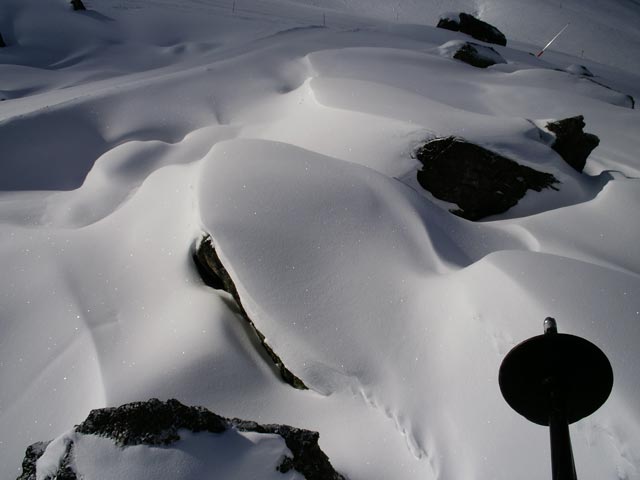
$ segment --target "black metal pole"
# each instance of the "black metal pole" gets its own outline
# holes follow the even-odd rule
[[[569,425],[595,412],[607,399],[612,389],[614,380],[611,365],[605,354],[597,346],[585,339],[570,334],[558,333],[556,321],[549,316],[544,322],[544,334],[530,338],[512,348],[501,364],[498,379],[503,396],[511,407],[533,423],[550,427],[550,437],[552,480],[577,480],[570,435]]]
[[[566,413],[566,400],[563,394],[562,385],[558,378],[555,375],[548,379],[550,410],[549,421],[551,453],[552,480],[577,480],[570,436],[569,425]],[[555,319],[548,317],[544,323],[544,335],[557,336],[557,325]],[[552,365],[552,369],[555,370],[559,367],[553,364],[556,358],[550,358]],[[549,353],[554,357],[554,351]]]
[[[554,399],[552,393],[552,410],[549,421],[551,452],[552,480],[577,480],[577,477],[573,455],[568,422],[564,410],[561,405],[561,399]]]

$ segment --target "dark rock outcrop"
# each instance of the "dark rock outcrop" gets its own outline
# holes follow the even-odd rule
[[[22,474],[16,480],[36,480],[36,462],[43,454],[50,442],[38,442],[29,446],[26,451],[22,464]]]
[[[22,464],[22,473],[16,480],[36,480],[36,463],[51,442],[37,442],[27,448]],[[77,475],[75,470],[72,465],[74,455],[73,450],[74,446],[73,442],[69,442],[66,446],[66,450],[62,458],[57,471],[53,476],[49,476],[44,480],[77,480]]]
[[[74,11],[82,11],[86,10],[86,8],[82,1],[83,0],[70,0],[70,2]]]
[[[1,32],[0,34],[0,48],[6,47],[7,46],[3,38]]]
[[[457,51],[453,56],[453,58],[464,62],[475,67],[484,68],[500,63],[507,63],[505,59],[496,51],[490,47],[484,46],[470,42],[465,42]]]
[[[212,237],[206,235],[197,247],[193,257],[199,272],[205,283],[214,288],[223,290],[231,294],[237,304],[240,312],[256,335],[264,349],[279,371],[282,379],[294,388],[304,390],[308,389],[304,382],[287,368],[279,357],[266,341],[265,337],[258,329],[245,310],[235,285],[221,261],[213,245]]]
[[[478,40],[499,45],[506,46],[507,43],[505,35],[498,29],[490,24],[480,20],[470,14],[462,13],[457,14],[458,18],[456,20],[455,15],[451,15],[440,18],[437,27],[454,31],[459,31],[469,35]]]
[[[454,214],[470,220],[478,220],[491,215],[503,213],[516,204],[529,190],[540,191],[544,188],[552,188],[559,181],[551,174],[537,171],[479,146],[456,137],[437,138],[427,143],[416,151],[416,158],[424,165],[417,175],[419,184],[439,199],[457,204],[460,210],[451,210]]]
[[[263,425],[250,421],[224,418],[202,407],[188,407],[173,399],[163,402],[155,398],[145,402],[135,402],[115,408],[105,408],[91,411],[87,419],[74,429],[79,433],[96,435],[109,438],[122,447],[137,445],[168,445],[181,439],[178,430],[185,429],[194,432],[202,432],[221,433],[231,428],[244,432],[251,432],[280,435],[293,456],[284,458],[276,470],[284,473],[292,469],[302,474],[306,480],[346,480],[343,476],[334,470],[328,458],[318,445],[319,433],[285,425],[271,424]],[[44,452],[49,443],[37,443],[27,448],[23,465],[23,473],[17,480],[35,480],[35,466],[37,460]],[[72,467],[74,443],[70,442],[56,475],[51,480],[76,480],[76,473]]]
[[[584,118],[582,115],[573,117],[546,124],[546,128],[555,134],[556,138],[552,147],[562,158],[578,172],[582,172],[586,163],[587,158],[592,151],[599,145],[599,138],[595,135],[587,133],[583,130],[585,126]]]
[[[294,458],[286,457],[277,469],[284,474],[292,469],[298,471],[308,480],[342,480],[345,478],[336,472],[331,465],[329,459],[318,445],[320,433],[283,425],[272,424],[262,425],[233,418],[231,422],[238,430],[281,435]]]
[[[163,402],[156,399],[152,399],[146,402],[135,402],[115,408],[105,408],[91,411],[86,420],[76,427],[77,432],[85,434],[93,434],[113,439],[119,446],[128,446],[141,444],[154,445],[167,445],[179,440],[178,429],[187,429],[194,432],[206,431],[213,433],[220,433],[225,431],[227,427],[226,420],[202,407],[188,407],[173,399]]]

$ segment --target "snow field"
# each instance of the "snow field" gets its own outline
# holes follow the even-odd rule
[[[0,8],[0,32],[19,46],[0,50],[0,140],[0,253],[4,272],[0,294],[0,478],[15,478],[26,445],[60,436],[95,408],[156,397],[203,405],[221,415],[289,424],[321,432],[320,444],[337,470],[353,479],[543,478],[549,474],[547,432],[517,416],[500,397],[496,376],[502,357],[517,343],[540,332],[543,318],[555,315],[562,331],[581,335],[599,345],[611,359],[616,377],[613,395],[600,412],[571,428],[579,478],[640,478],[637,354],[640,287],[637,245],[639,118],[623,94],[638,98],[636,10],[630,3],[617,2],[604,16],[591,2],[538,5],[535,15],[550,28],[572,10],[593,32],[538,60],[528,54],[531,33],[522,27],[524,5],[495,0],[463,5],[504,30],[522,33],[510,47],[495,47],[509,62],[482,71],[448,58],[441,46],[461,36],[420,25],[376,24],[360,30],[311,27],[286,17],[287,2],[255,2],[253,13],[234,14],[204,2],[96,2],[88,15],[71,15],[65,2],[5,1]],[[421,141],[457,134],[559,178],[561,190],[529,194],[511,212],[474,224],[453,216],[414,181],[419,164],[410,154]],[[193,266],[190,253],[204,230],[210,232],[253,320],[288,367],[312,388],[300,393],[281,382],[228,295],[204,287]],[[135,465],[184,465],[186,478],[198,478],[219,464],[186,460],[210,445],[188,436],[175,450],[127,449],[121,465],[108,441],[84,437],[78,444],[94,460],[81,467],[88,470],[113,464],[112,478],[144,478]],[[580,114],[602,142],[587,161],[586,175],[578,175],[549,148],[552,138],[540,129],[547,121]],[[235,436],[219,455],[249,474],[282,453],[281,442]],[[386,19],[392,4],[360,1],[312,4],[338,12],[353,9]],[[462,2],[435,2],[430,8],[409,0],[396,8],[430,17],[459,8]],[[582,62],[616,92],[559,70]],[[587,42],[590,59],[576,58],[576,49]],[[627,24],[608,42],[613,20]]]

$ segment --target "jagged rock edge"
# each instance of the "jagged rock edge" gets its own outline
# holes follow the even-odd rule
[[[170,399],[164,402],[154,398],[144,402],[134,402],[120,406],[92,410],[84,421],[75,427],[75,432],[87,435],[95,435],[111,439],[117,445],[123,448],[136,445],[169,445],[181,439],[177,431],[184,428],[194,432],[222,433],[231,428],[241,432],[254,432],[262,434],[275,434],[282,438],[294,457],[285,456],[275,470],[285,473],[293,469],[300,473],[307,480],[347,480],[344,476],[335,471],[327,455],[323,452],[318,443],[320,436],[318,432],[277,424],[264,424],[235,418],[231,419],[220,416],[201,406],[186,406],[175,399]],[[23,474],[16,480],[36,480],[36,463],[51,442],[37,442],[27,448],[23,465]],[[59,468],[54,477],[45,480],[77,480],[77,475],[72,466],[74,442],[69,442]],[[143,427],[155,426],[158,432],[143,432]],[[171,420],[169,425],[162,424],[162,420]]]
[[[22,473],[16,480],[36,480],[36,462],[40,459],[51,442],[37,442],[29,446],[26,451],[22,464]],[[74,444],[71,440],[66,447],[65,452],[60,461],[58,469],[53,476],[47,476],[44,480],[78,480],[77,474],[72,465]]]
[[[217,253],[213,244],[213,237],[209,234],[204,234],[200,242],[196,244],[195,251],[193,255],[193,259],[200,274],[206,284],[214,288],[221,289],[231,294],[235,301],[243,318],[246,320],[262,345],[265,351],[280,373],[282,379],[294,388],[302,390],[308,390],[308,388],[301,379],[294,374],[286,367],[281,359],[268,344],[265,337],[256,326],[245,310],[236,287],[228,272],[222,263]]]
[[[422,180],[421,176],[427,174],[428,167],[423,158],[421,158],[422,154],[429,146],[438,142],[445,142],[445,148],[437,153],[432,160],[436,160],[444,155],[457,144],[465,144],[479,150],[483,153],[515,165],[524,173],[529,173],[540,179],[540,185],[527,185],[527,189],[529,189],[540,192],[543,188],[550,188],[554,190],[559,190],[554,185],[561,182],[555,178],[555,176],[546,172],[542,172],[521,164],[505,156],[476,144],[469,142],[464,138],[453,136],[447,136],[445,137],[436,137],[429,140],[415,150],[412,156],[422,163],[422,167],[417,172],[419,184],[436,198],[451,203],[455,204],[460,208],[448,210],[453,214],[472,221],[477,221],[489,215],[503,213],[518,203],[521,197],[506,209],[493,211],[490,213],[478,214],[478,212],[467,211],[458,201],[446,195],[442,197],[441,193],[432,191]]]
[[[583,115],[579,115],[547,123],[545,127],[555,138],[551,147],[555,151],[561,156],[566,163],[581,174],[591,153],[600,144],[600,139],[596,135],[583,131],[586,126]]]

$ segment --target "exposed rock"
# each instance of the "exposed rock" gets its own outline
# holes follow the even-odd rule
[[[584,118],[581,114],[580,116],[573,117],[546,124],[547,129],[555,134],[556,139],[552,147],[566,162],[579,172],[583,171],[588,156],[599,144],[599,138],[595,135],[583,132],[585,125]]]
[[[340,480],[345,478],[333,469],[328,458],[318,445],[319,433],[307,430],[295,428],[285,425],[260,425],[256,423],[233,419],[232,424],[239,430],[276,434],[284,438],[286,445],[293,454],[293,458],[286,457],[277,469],[284,473],[292,469],[298,471],[308,480]]]
[[[449,14],[440,18],[437,27],[447,29],[453,31],[459,31],[469,35],[478,40],[499,45],[506,46],[507,43],[505,35],[497,28],[469,14],[460,12],[459,14]]]
[[[43,454],[47,447],[52,442],[37,442],[27,448],[22,464],[22,474],[16,480],[36,480],[36,462]]]
[[[193,258],[200,273],[205,283],[214,288],[223,290],[231,294],[237,304],[241,314],[249,324],[255,333],[266,352],[278,369],[283,380],[296,389],[306,390],[308,388],[301,379],[292,373],[284,364],[280,358],[268,344],[264,336],[257,328],[245,310],[235,285],[221,261],[213,245],[212,238],[209,235],[205,236],[197,247]]]
[[[1,32],[0,34],[0,48],[6,47],[7,46],[3,38]]]
[[[73,442],[68,442],[66,450],[61,462],[58,470],[54,476],[44,480],[77,480],[77,475],[75,470],[72,464],[74,457],[74,446]]]
[[[500,63],[507,63],[505,59],[496,51],[493,48],[469,42],[466,42],[460,46],[453,56],[453,58],[464,62],[475,67],[484,68]]]
[[[226,430],[227,426],[225,419],[201,407],[188,407],[173,399],[163,403],[155,398],[145,402],[135,402],[115,408],[108,408],[92,410],[86,420],[76,427],[77,432],[85,434],[94,434],[111,438],[120,446],[126,446],[142,444],[153,445],[166,445],[179,440],[178,429],[187,429],[195,432],[206,431],[214,433],[220,433]]]
[[[181,439],[178,430],[185,429],[194,432],[202,432],[221,433],[231,428],[244,432],[252,432],[278,435],[282,437],[293,456],[284,458],[276,470],[284,473],[292,469],[303,475],[306,480],[346,480],[343,476],[334,470],[328,458],[318,445],[319,433],[284,425],[273,424],[261,425],[255,422],[222,417],[202,407],[188,407],[173,399],[163,402],[155,398],[145,402],[135,402],[115,408],[105,408],[91,411],[87,419],[75,428],[76,433],[96,435],[109,438],[122,447],[137,445],[168,445]],[[28,447],[23,465],[23,473],[17,480],[35,480],[35,467],[37,459],[41,457],[49,443],[38,443]],[[74,443],[70,442],[57,474],[51,480],[76,480],[76,473],[72,467]]]
[[[82,11],[86,10],[86,8],[82,1],[83,0],[70,0],[70,2],[72,6],[74,11]]]
[[[559,181],[551,174],[537,171],[479,146],[456,137],[447,137],[432,140],[416,151],[416,158],[424,165],[417,175],[419,184],[438,198],[458,205],[459,210],[452,210],[453,213],[469,220],[478,220],[488,216],[505,212],[519,201],[529,189],[540,191],[544,188],[552,188]]]
[[[38,460],[44,453],[51,442],[37,442],[27,448],[22,464],[22,473],[16,480],[36,480],[36,464]],[[77,480],[77,475],[75,470],[72,465],[74,456],[73,451],[74,445],[72,441],[66,444],[66,449],[57,470],[54,475],[45,477],[44,480]]]

